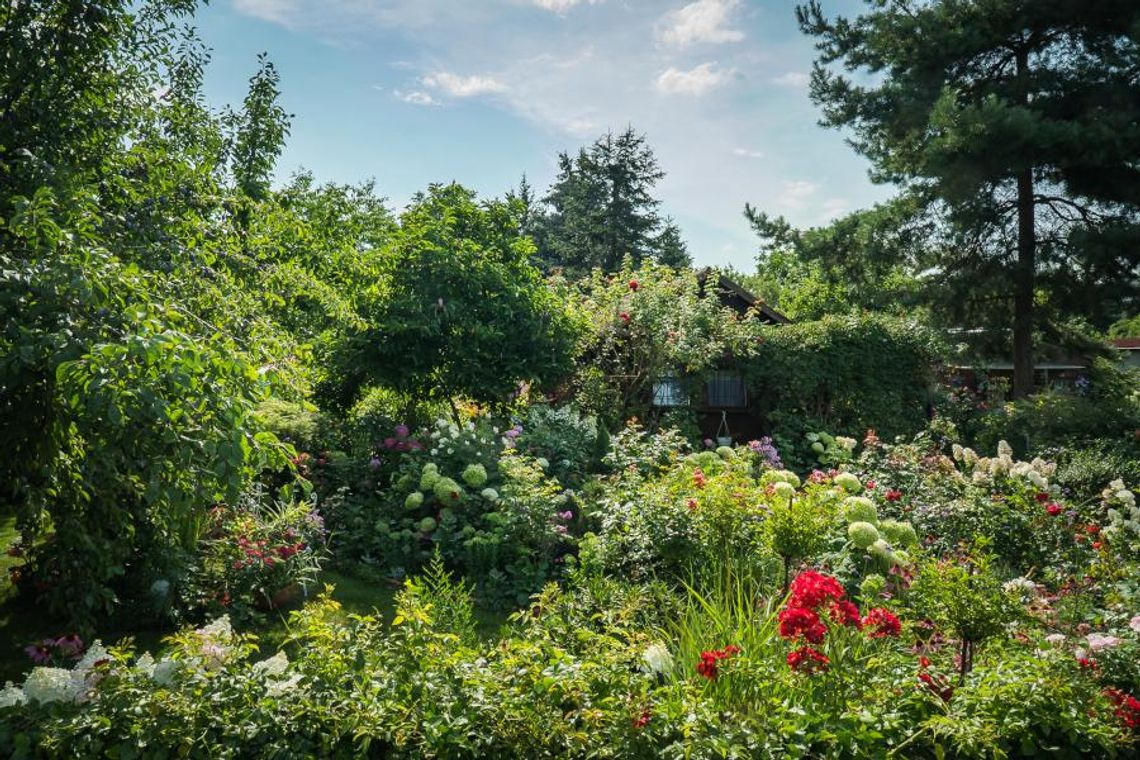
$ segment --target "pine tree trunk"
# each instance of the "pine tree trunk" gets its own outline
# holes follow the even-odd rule
[[[1034,187],[1032,169],[1027,168],[1017,174],[1017,211],[1018,219],[1017,260],[1014,275],[1013,375],[1013,398],[1022,398],[1033,392],[1033,344],[1032,339],[1034,303],[1035,253],[1036,248]],[[1017,74],[1022,83],[1021,103],[1028,104],[1028,96],[1025,81],[1028,75],[1028,49],[1017,51]]]

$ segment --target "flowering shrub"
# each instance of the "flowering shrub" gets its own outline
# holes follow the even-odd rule
[[[311,503],[263,505],[256,491],[236,506],[220,505],[213,508],[194,568],[176,605],[185,614],[229,614],[241,621],[258,617],[261,612],[286,604],[302,596],[314,583],[325,554],[325,529],[323,519]],[[152,591],[157,595],[161,589],[157,587]]]

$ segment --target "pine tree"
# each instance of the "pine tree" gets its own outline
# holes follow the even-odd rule
[[[854,19],[828,19],[815,1],[796,9],[802,31],[816,38],[820,56],[812,76],[811,96],[823,109],[822,125],[853,129],[852,145],[873,163],[873,180],[897,184],[946,222],[953,245],[943,246],[938,268],[947,276],[988,288],[1002,282],[1013,328],[1014,394],[1020,397],[1032,391],[1035,314],[1042,287],[1091,303],[1106,298],[1135,304],[1140,283],[1137,248],[1140,239],[1140,85],[1140,5],[1133,0],[901,0],[889,3],[874,0],[869,11]]]

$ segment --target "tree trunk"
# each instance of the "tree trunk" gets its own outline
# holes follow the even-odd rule
[[[1032,338],[1034,306],[1035,254],[1036,247],[1034,185],[1031,165],[1017,174],[1017,213],[1018,217],[1017,258],[1014,274],[1013,374],[1012,394],[1015,399],[1024,397],[1033,392],[1033,342]],[[1017,52],[1017,76],[1021,83],[1020,101],[1024,105],[1028,105],[1027,80],[1028,73],[1028,49],[1023,48]]]

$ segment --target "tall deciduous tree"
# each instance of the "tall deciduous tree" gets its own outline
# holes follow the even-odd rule
[[[689,257],[676,226],[658,214],[659,201],[652,194],[653,187],[665,176],[644,136],[629,128],[619,134],[608,133],[574,156],[564,152],[559,158],[559,173],[544,201],[549,211],[534,226],[542,260],[549,266],[558,266],[574,272],[583,272],[595,267],[607,271],[617,271],[628,256],[636,265],[651,259],[676,266],[689,264]]]
[[[1140,241],[1140,8],[1133,0],[904,0],[870,3],[870,10],[856,18],[827,18],[815,0],[796,9],[801,29],[818,40],[819,57],[812,76],[811,95],[824,110],[823,125],[854,130],[853,146],[872,161],[875,181],[896,183],[940,214],[950,230],[935,266],[948,277],[972,278],[978,284],[1004,283],[1011,307],[1015,396],[1031,392],[1033,380],[1033,332],[1039,285],[1047,285],[1078,299],[1112,298],[1135,303],[1138,287],[1137,245]]]
[[[563,306],[530,261],[534,244],[519,231],[520,204],[516,202],[478,202],[473,192],[455,184],[433,187],[416,197],[401,217],[399,229],[386,249],[378,279],[365,296],[363,312],[367,325],[348,331],[332,350],[326,400],[349,405],[363,387],[377,383],[416,396],[446,399],[462,396],[489,403],[505,402],[521,381],[550,382],[569,374],[576,334]]]

